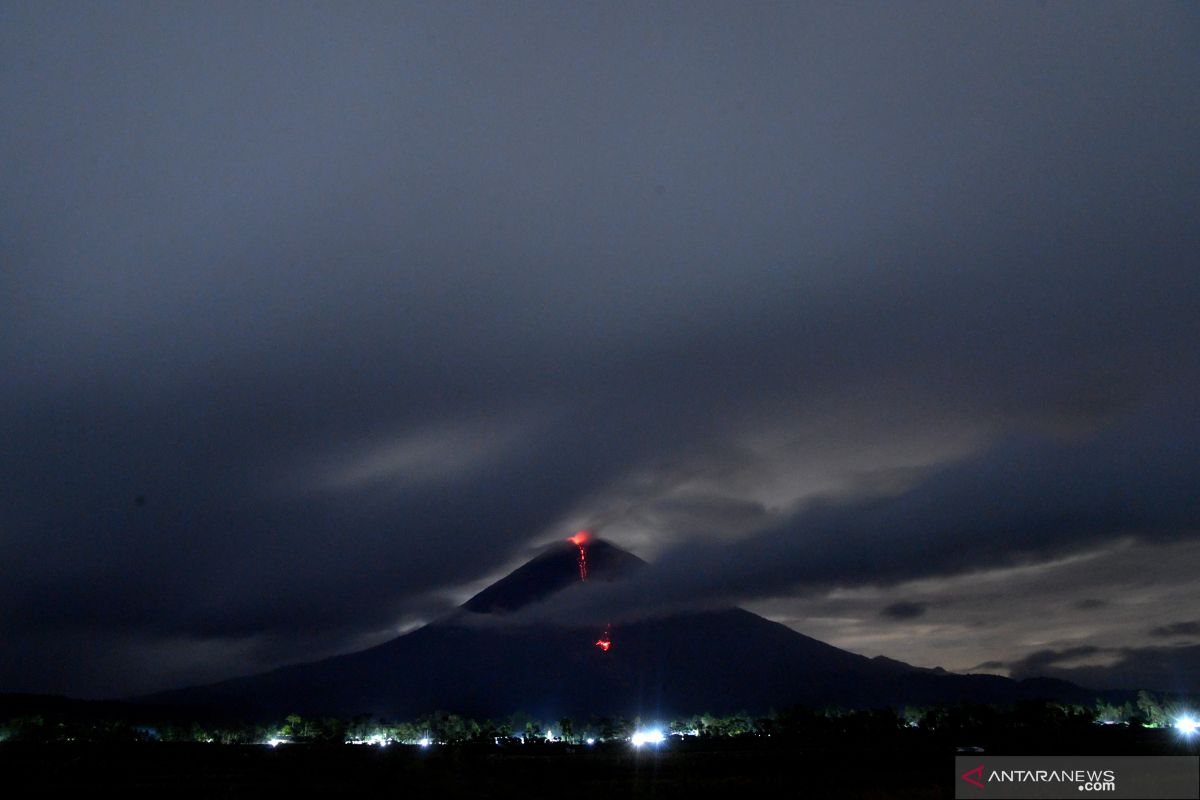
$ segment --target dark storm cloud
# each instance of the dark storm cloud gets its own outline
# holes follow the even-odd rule
[[[901,620],[907,620],[917,618],[923,616],[928,608],[924,604],[918,603],[901,601],[889,605],[880,610],[880,616],[890,619]]]
[[[1200,620],[1195,620],[1191,621],[1178,622],[1156,627],[1149,631],[1152,636],[1165,638],[1170,637],[1189,637],[1200,636]]]
[[[1196,13],[1188,7],[914,7],[373,5],[210,9],[200,5],[63,8],[8,4],[0,12],[0,145],[7,171],[0,189],[0,362],[6,366],[0,401],[0,634],[22,658],[0,661],[0,687],[92,694],[146,689],[344,649],[445,610],[464,588],[502,571],[567,523],[642,526],[642,540],[664,549],[661,596],[683,603],[698,589],[740,599],[816,583],[886,581],[1048,556],[1124,532],[1161,540],[1195,531],[1192,406],[1197,380],[1197,120]],[[671,545],[699,532],[706,540],[683,550]],[[61,666],[66,651],[91,671]]]
[[[1200,587],[1194,579],[1200,540],[1194,536],[1150,542],[1124,537],[1060,557],[1004,567],[922,578],[890,585],[862,585],[781,596],[748,604],[748,608],[824,641],[869,656],[884,655],[924,667],[942,666],[957,672],[987,671],[1008,674],[1007,665],[1040,650],[1065,650],[1083,645],[1102,647],[1144,647],[1164,644],[1147,632],[1147,621],[1200,605]],[[916,601],[928,605],[925,615],[908,622],[879,618],[878,609],[892,602]],[[1153,688],[1156,674],[1130,672],[1130,684]],[[1080,609],[1077,597],[1110,597],[1101,607]]]
[[[559,603],[551,610],[556,616],[599,607],[603,616],[660,613],[699,602],[712,604],[848,585],[889,585],[917,578],[989,570],[1048,560],[1133,535],[1149,542],[1192,539],[1200,528],[1200,499],[1193,490],[1200,477],[1193,453],[1200,449],[1200,410],[1194,397],[1181,397],[1082,440],[1006,443],[980,455],[944,467],[909,490],[893,495],[842,502],[814,501],[777,524],[736,542],[690,540],[662,554],[654,566],[637,574],[629,585],[595,591],[571,604]]]
[[[1015,678],[1042,676],[1065,679],[1087,687],[1101,689],[1130,689],[1151,688],[1162,691],[1195,693],[1200,690],[1200,645],[1185,646],[1135,647],[1081,647],[1035,652],[1018,662],[1006,665]],[[1071,661],[1090,661],[1099,663],[1072,664]]]
[[[1108,601],[1098,598],[1086,598],[1075,602],[1074,607],[1079,610],[1094,610],[1103,608],[1109,605]]]

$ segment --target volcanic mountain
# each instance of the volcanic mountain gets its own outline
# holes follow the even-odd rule
[[[509,575],[475,595],[451,615],[370,649],[209,685],[156,694],[141,700],[174,705],[202,706],[242,714],[375,714],[406,719],[441,709],[479,717],[500,716],[523,710],[545,718],[619,714],[652,717],[698,713],[762,712],[795,704],[814,706],[876,706],[954,701],[1001,702],[1033,697],[1088,701],[1094,696],[1069,683],[1043,679],[1018,682],[999,676],[954,674],[938,669],[923,669],[882,657],[870,658],[833,647],[740,608],[701,611],[586,628],[550,623],[513,624],[509,620],[515,611],[567,592],[585,591],[597,582],[617,583],[646,562],[608,542],[577,536],[553,545]]]

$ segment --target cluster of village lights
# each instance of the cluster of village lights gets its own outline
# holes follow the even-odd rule
[[[632,746],[639,749],[648,746],[657,746],[663,744],[667,739],[661,728],[646,728],[634,732],[629,739]],[[1185,737],[1193,737],[1200,729],[1200,720],[1190,714],[1185,714],[1176,718],[1172,726]],[[348,739],[345,744],[358,744],[380,746],[386,746],[396,741],[381,734],[376,734],[364,739]],[[287,739],[275,737],[265,741],[264,744],[274,747],[291,742]],[[426,748],[435,742],[429,737],[423,737],[414,743],[420,747]],[[549,742],[558,741],[551,730],[545,733],[544,739]],[[596,744],[597,739],[588,736],[583,742],[589,746]],[[692,730],[682,735],[698,736],[699,731]],[[526,737],[517,737],[523,743]]]
[[[666,741],[666,737],[660,728],[652,728],[637,731],[632,734],[629,740],[633,747],[640,748],[648,745],[653,746],[659,745]],[[348,739],[344,743],[355,745],[365,745],[385,747],[398,741],[381,734],[376,734],[360,739]],[[283,744],[291,743],[290,739],[274,737],[262,742],[273,748]],[[430,737],[424,737],[414,742],[403,742],[407,744],[415,744],[426,749],[434,743]],[[555,738],[552,730],[545,732],[544,739],[549,742],[560,741]],[[597,739],[593,737],[587,737],[583,742],[590,747],[596,744]],[[517,737],[521,742],[525,742],[525,737]]]

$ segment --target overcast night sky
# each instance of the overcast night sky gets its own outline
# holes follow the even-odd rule
[[[585,527],[657,564],[641,576],[631,613],[652,614],[696,603],[737,603],[845,649],[949,669],[1067,677],[1089,686],[1177,687],[1179,674],[1200,675],[1200,15],[1195,3],[253,3],[4,3],[0,19],[0,689],[101,697],[164,689],[365,647],[441,615],[548,543]]]

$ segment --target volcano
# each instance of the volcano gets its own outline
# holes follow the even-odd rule
[[[449,616],[370,649],[208,685],[155,694],[140,700],[169,705],[198,706],[240,714],[368,714],[407,719],[441,709],[478,717],[496,717],[522,711],[549,718],[618,714],[654,718],[701,713],[764,712],[793,705],[863,707],[960,701],[1007,702],[1033,697],[1088,702],[1094,695],[1067,682],[1045,679],[1018,681],[995,675],[964,675],[913,666],[883,657],[870,658],[839,649],[740,608],[700,611],[589,628],[550,623],[512,624],[513,612],[569,592],[585,591],[595,582],[616,584],[646,564],[638,557],[601,539],[588,539],[585,554],[576,537],[552,545],[518,569],[475,595]]]

